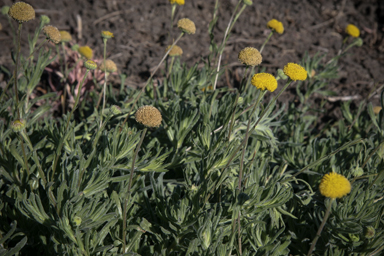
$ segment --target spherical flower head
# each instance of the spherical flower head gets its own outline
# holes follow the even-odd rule
[[[251,6],[253,4],[252,0],[243,0],[243,3],[246,5]]]
[[[78,216],[75,216],[73,220],[73,222],[77,225],[75,226],[80,226],[82,222],[82,218]]]
[[[290,79],[294,81],[299,80],[303,81],[306,80],[307,76],[307,73],[305,69],[301,66],[297,64],[293,63],[288,63],[288,64],[284,66],[284,74],[288,76]]]
[[[26,125],[26,121],[23,119],[17,119],[11,123],[11,128],[14,132],[18,132],[24,129]]]
[[[14,4],[9,8],[8,15],[20,23],[26,22],[31,20],[35,18],[35,11],[32,6],[26,3],[22,2],[18,2]]]
[[[360,33],[360,31],[356,26],[352,24],[348,24],[345,30],[347,34],[348,34],[353,37],[359,37]]]
[[[282,22],[279,21],[275,19],[270,20],[267,24],[267,27],[276,31],[277,33],[282,34],[284,31],[284,27],[282,23]]]
[[[266,89],[272,92],[275,90],[276,90],[278,84],[276,78],[272,75],[268,73],[258,73],[253,76],[251,81],[252,85],[253,85],[257,88],[264,91]]]
[[[238,60],[243,64],[249,66],[255,66],[259,65],[262,61],[262,57],[260,53],[256,48],[251,47],[247,47],[240,51],[240,52],[238,56]]]
[[[102,31],[101,34],[102,38],[106,39],[110,39],[114,37],[114,34],[112,32],[108,31]]]
[[[160,111],[156,108],[152,106],[141,106],[137,111],[135,115],[135,118],[137,122],[151,128],[158,127],[160,126],[162,119],[162,117]]]
[[[103,61],[101,65],[100,66],[100,70],[104,71],[105,72],[112,73],[117,71],[117,67],[115,63],[111,60],[107,59],[105,62],[105,66]]]
[[[83,47],[79,47],[78,50],[79,54],[85,58],[88,59],[88,60],[93,58],[93,50],[88,46],[81,46]]]
[[[330,172],[332,173],[325,174],[322,179],[319,186],[320,193],[324,196],[333,199],[337,198],[341,198],[351,192],[351,185],[348,179],[342,175],[334,172]]]
[[[49,17],[45,15],[41,15],[40,17],[41,23],[42,25],[46,25],[46,24],[50,23],[50,18]]]
[[[185,3],[185,1],[183,0],[170,0],[168,1],[172,4],[184,5]]]
[[[72,37],[70,33],[66,31],[60,31],[61,38],[61,42],[68,42],[72,40]]]
[[[183,53],[182,49],[179,46],[175,45],[174,45],[170,51],[169,54],[169,56],[173,57],[177,56],[181,56]],[[166,50],[166,53],[171,47],[171,45],[169,45]]]
[[[187,18],[182,18],[184,19],[180,19],[177,23],[177,27],[183,31],[184,32],[190,34],[195,34],[196,30],[196,28],[194,22]]]
[[[61,41],[61,35],[59,31],[56,27],[50,25],[43,27],[43,32],[48,40],[56,44],[60,43]]]
[[[85,67],[90,70],[95,70],[97,68],[97,64],[93,61],[91,60],[87,60],[84,64]]]
[[[373,106],[373,111],[375,114],[379,114],[382,109],[382,107],[380,106],[375,106],[374,108]]]

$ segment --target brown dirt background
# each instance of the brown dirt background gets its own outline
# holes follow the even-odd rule
[[[384,84],[384,0],[343,0],[339,1],[321,0],[300,1],[296,0],[277,0],[261,1],[253,0],[254,4],[246,8],[234,27],[223,56],[223,62],[227,70],[227,76],[220,80],[219,86],[234,86],[243,68],[237,61],[238,52],[245,47],[251,46],[259,49],[269,32],[265,25],[270,19],[275,18],[283,22],[286,31],[281,35],[274,34],[263,53],[263,64],[269,72],[274,72],[289,62],[299,62],[307,50],[312,57],[316,52],[327,53],[326,62],[337,53],[345,36],[344,29],[348,23],[355,24],[360,30],[364,44],[361,48],[356,47],[339,61],[339,78],[330,83],[329,89],[334,91],[340,96],[356,96],[360,98],[354,100],[355,106],[371,91],[375,84],[379,87]],[[103,45],[100,33],[103,29],[115,33],[115,38],[109,40],[107,50],[109,58],[115,61],[120,72],[127,75],[126,85],[137,87],[144,83],[155,66],[159,63],[170,40],[169,36],[171,8],[168,0],[151,0],[147,1],[129,0],[72,0],[54,1],[31,0],[25,1],[35,8],[37,17],[44,13],[51,18],[51,25],[70,32],[79,45],[87,45],[94,49],[96,57],[102,58]],[[178,45],[184,50],[181,60],[190,66],[197,61],[209,54],[209,44],[208,25],[212,18],[215,0],[186,0],[185,5],[177,8],[175,20],[186,17],[194,21],[197,28],[196,34],[183,37]],[[14,49],[10,27],[4,15],[0,15],[0,22],[3,26],[0,36],[0,64],[12,70],[10,52]],[[215,34],[216,44],[221,42],[232,12],[237,4],[237,0],[220,0],[218,25]],[[23,25],[23,45],[27,46],[26,32],[33,32],[40,20],[36,19]],[[326,107],[330,116],[339,117],[336,113],[332,114],[339,102],[327,102]],[[289,90],[281,98],[286,101],[295,99],[295,90]],[[370,99],[374,105],[379,105],[379,94]],[[0,7],[14,3],[9,0],[0,0]],[[175,27],[170,35],[175,39],[179,33]],[[77,16],[82,18],[81,34],[77,22]],[[0,82],[7,78],[2,74]],[[161,77],[161,72],[156,73]],[[119,79],[115,77],[117,84]]]

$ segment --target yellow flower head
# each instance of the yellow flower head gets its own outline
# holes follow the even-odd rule
[[[22,2],[17,2],[11,6],[8,12],[8,15],[20,23],[26,22],[31,20],[35,18],[35,11],[32,6],[26,3]]]
[[[135,114],[135,118],[137,122],[151,128],[160,126],[162,119],[162,117],[160,111],[156,108],[152,106],[143,106],[139,108]]]
[[[267,24],[267,27],[276,31],[277,33],[282,34],[284,31],[284,27],[282,23],[282,22],[279,21],[275,19],[270,20]]]
[[[26,121],[23,119],[17,119],[11,123],[11,128],[14,132],[18,132],[24,129],[26,125]]]
[[[277,88],[277,82],[276,78],[272,75],[268,73],[258,73],[253,76],[252,79],[251,83],[257,88],[264,91],[266,89],[272,92]]]
[[[44,25],[43,32],[48,40],[56,44],[60,43],[61,41],[61,34],[57,28],[53,26],[49,25],[45,26]]]
[[[184,5],[185,3],[185,1],[183,0],[170,0],[168,1],[172,4]]]
[[[379,114],[382,109],[382,107],[380,106],[375,106],[374,108],[373,106],[373,111],[375,114]]]
[[[177,23],[177,27],[183,31],[184,32],[190,34],[195,34],[196,30],[196,28],[194,22],[187,18],[182,18],[184,19],[180,19]]]
[[[117,67],[115,63],[111,60],[107,59],[105,62],[105,66],[104,67],[104,63],[103,61],[101,65],[100,66],[100,70],[104,71],[105,72],[112,73],[117,71]]]
[[[72,38],[70,33],[66,31],[60,31],[61,38],[61,42],[68,42],[72,40]]]
[[[256,48],[251,47],[247,47],[240,51],[240,52],[238,56],[238,60],[243,64],[249,66],[255,66],[259,65],[262,61],[262,57],[260,53]]]
[[[97,68],[97,64],[93,61],[91,60],[87,60],[84,64],[85,67],[90,70],[95,70]]]
[[[341,198],[351,192],[351,185],[348,179],[342,175],[332,172],[331,173],[325,174],[322,179],[319,186],[320,193],[324,196],[330,198],[334,199],[337,198]]]
[[[114,37],[114,34],[112,32],[108,31],[102,31],[101,34],[102,38],[109,39]]]
[[[301,66],[297,64],[293,63],[288,63],[288,64],[284,66],[284,72],[290,79],[294,81],[298,80],[302,80],[302,81],[306,80],[307,76],[307,73],[305,69]]]
[[[175,45],[174,45],[170,51],[169,54],[169,56],[173,57],[177,56],[181,56],[183,53],[182,49],[179,46]],[[166,52],[170,49],[171,45],[170,45],[166,48]]]
[[[348,24],[345,30],[347,34],[348,34],[353,37],[359,37],[360,33],[360,31],[357,27],[352,24]]]
[[[83,47],[79,47],[78,51],[80,55],[87,59],[92,59],[93,57],[93,50],[88,46],[81,46]]]

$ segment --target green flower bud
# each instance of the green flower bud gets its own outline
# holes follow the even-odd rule
[[[112,105],[110,108],[111,113],[114,115],[118,115],[122,113],[121,110],[121,108],[115,105]]]
[[[350,239],[354,242],[358,242],[360,239],[359,235],[355,234],[349,234]]]
[[[364,173],[364,171],[361,167],[357,166],[355,168],[351,170],[351,174],[356,177],[359,177],[363,175]]]
[[[246,5],[251,6],[253,4],[252,0],[243,0],[243,3]]]
[[[95,70],[97,68],[97,64],[93,61],[91,60],[89,60],[85,62],[84,65],[87,69],[91,70]]]
[[[286,76],[283,70],[282,69],[278,69],[277,74],[277,79],[287,80],[288,78],[287,74]]]
[[[238,105],[242,105],[244,102],[244,98],[243,97],[239,97],[238,100]]]
[[[375,229],[371,226],[369,226],[365,228],[365,232],[364,234],[365,238],[370,239],[374,237],[375,235]]]
[[[23,119],[17,119],[11,123],[11,129],[15,132],[19,132],[24,129],[26,125],[26,121]]]
[[[356,46],[361,47],[363,45],[363,41],[360,37],[358,38],[357,38],[355,42]]]
[[[4,6],[1,8],[1,12],[3,15],[7,15],[9,11],[10,7],[8,6]]]
[[[82,221],[81,217],[75,216],[73,220],[74,223],[78,226],[80,226]]]
[[[49,23],[50,23],[50,18],[49,17],[45,15],[41,15],[40,17],[41,23],[43,26]]]

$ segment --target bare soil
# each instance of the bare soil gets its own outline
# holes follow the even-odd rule
[[[226,75],[219,81],[219,86],[234,86],[244,68],[237,61],[238,52],[245,47],[251,46],[259,49],[269,32],[265,25],[272,17],[283,22],[286,31],[281,35],[273,35],[263,53],[263,66],[267,67],[267,71],[274,72],[289,62],[299,62],[307,50],[312,57],[317,52],[326,53],[325,62],[337,54],[345,37],[344,29],[349,22],[360,28],[364,46],[355,49],[339,61],[339,78],[335,80],[328,87],[340,96],[354,96],[353,105],[355,106],[364,99],[375,86],[379,87],[384,84],[384,0],[348,0],[344,1],[318,0],[299,1],[295,0],[275,0],[261,1],[253,0],[254,4],[246,8],[234,27],[223,56],[223,63],[226,68]],[[51,24],[62,30],[70,31],[78,45],[87,45],[94,49],[97,58],[102,58],[103,45],[100,33],[104,29],[114,33],[115,37],[108,41],[108,57],[116,62],[120,72],[127,75],[126,85],[136,87],[142,86],[162,57],[166,47],[179,33],[175,27],[169,37],[171,8],[168,0],[151,0],[147,1],[129,0],[65,0],[59,1],[25,0],[34,7],[38,16],[44,14],[51,18]],[[175,20],[186,17],[194,21],[197,28],[196,34],[183,37],[178,45],[183,49],[184,53],[181,60],[190,65],[209,55],[209,42],[208,27],[213,15],[215,0],[186,0],[185,5],[177,8]],[[4,28],[0,32],[0,65],[12,70],[11,53],[14,47],[12,40],[12,32],[5,16],[0,15],[0,22]],[[218,26],[215,32],[215,42],[220,44],[231,15],[238,0],[220,0]],[[328,101],[326,106],[328,118],[340,118],[336,106],[340,105],[339,101]],[[32,33],[39,22],[37,19],[23,25],[23,47],[27,46],[26,32]],[[289,90],[280,98],[287,102],[296,99],[295,90]],[[14,1],[0,0],[0,6],[11,5]],[[370,99],[375,106],[379,104],[378,94]],[[0,73],[0,82],[8,78]],[[120,81],[116,75],[116,84]],[[325,96],[315,95],[320,99]],[[160,79],[161,72],[157,72]]]

